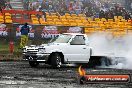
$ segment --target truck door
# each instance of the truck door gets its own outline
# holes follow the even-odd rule
[[[90,55],[90,47],[85,44],[85,37],[82,35],[76,35],[72,40],[70,43],[70,45],[71,46],[67,47],[68,53],[68,61],[71,61],[79,63],[87,63],[89,61]]]

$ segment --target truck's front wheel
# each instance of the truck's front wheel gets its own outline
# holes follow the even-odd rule
[[[29,65],[32,67],[36,67],[40,64],[38,62],[34,61],[29,61]]]
[[[57,67],[57,68],[61,67],[62,63],[61,56],[60,57],[59,53],[54,53],[53,55],[52,53],[51,60],[51,64],[53,67]]]

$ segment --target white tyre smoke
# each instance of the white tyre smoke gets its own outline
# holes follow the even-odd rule
[[[106,55],[113,58],[110,59],[112,59],[112,63],[113,65],[109,67],[121,69],[132,69],[132,64],[131,66],[132,62],[132,35],[128,35],[121,37],[113,37],[112,35],[104,33],[95,33],[89,36],[90,46],[91,47],[92,47],[94,54],[95,55]]]

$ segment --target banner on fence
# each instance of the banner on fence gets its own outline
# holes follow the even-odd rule
[[[54,38],[60,34],[63,33],[81,33],[83,28],[79,27],[74,27],[58,26],[52,26],[36,25],[28,25],[30,28],[30,33],[28,34],[29,38],[30,39],[36,41],[43,41],[45,39],[49,39]],[[4,38],[11,39],[15,41],[18,41],[16,40],[20,39],[21,34],[20,30],[23,25],[24,24],[0,24],[0,37],[1,39],[4,35]]]
[[[41,38],[53,38],[57,36],[58,34],[59,36],[58,28],[55,26],[45,26],[42,31],[41,36]]]
[[[70,27],[69,30],[66,31],[69,33],[82,33],[82,28],[80,27]]]
[[[8,36],[8,29],[6,25],[7,24],[0,24],[0,36],[4,37],[2,36]]]

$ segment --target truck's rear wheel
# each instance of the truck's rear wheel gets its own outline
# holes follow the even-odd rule
[[[110,59],[106,57],[102,57],[100,60],[101,66],[107,66],[111,65],[111,63]]]
[[[54,67],[60,68],[62,64],[61,55],[60,57],[59,53],[54,53],[53,55],[52,53],[51,60],[51,65]]]
[[[40,64],[38,62],[34,61],[29,61],[29,65],[32,67],[36,67]]]
[[[111,65],[111,62],[109,58],[107,57],[94,56],[90,58],[88,65],[90,67],[103,66],[107,66]]]

